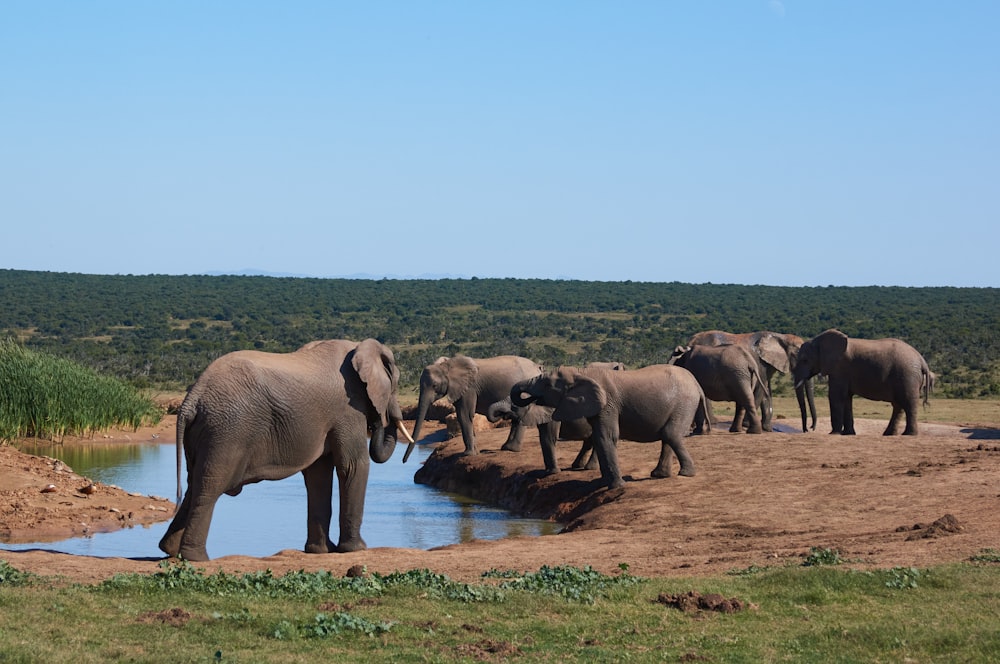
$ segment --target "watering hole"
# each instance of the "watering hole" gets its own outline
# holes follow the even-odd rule
[[[425,549],[477,539],[492,540],[515,536],[533,536],[557,533],[560,524],[514,516],[509,512],[412,482],[420,463],[430,455],[432,445],[417,446],[411,458],[404,466],[401,449],[385,464],[372,464],[361,533],[369,547],[397,547]],[[229,555],[268,556],[284,549],[302,549],[306,536],[306,493],[302,476],[298,473],[283,480],[247,485],[238,497],[222,496],[216,506],[207,543],[208,554],[214,558]],[[60,459],[80,475],[133,492],[176,499],[175,445],[160,443],[143,443],[127,445],[17,445],[22,452]],[[56,541],[12,544],[0,542],[0,550],[41,549],[86,556],[140,558],[163,556],[157,546],[169,523],[169,519],[160,523]],[[337,485],[334,481],[334,516],[331,535],[337,535]]]

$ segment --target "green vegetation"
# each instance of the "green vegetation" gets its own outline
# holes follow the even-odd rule
[[[703,284],[494,279],[399,280],[314,279],[223,276],[109,276],[0,270],[0,337],[15,337],[31,348],[73,360],[141,387],[176,390],[189,385],[213,358],[241,347],[288,352],[313,339],[375,337],[393,347],[406,389],[413,389],[424,366],[439,356],[461,352],[480,357],[502,354],[522,354],[550,366],[614,359],[635,367],[666,361],[672,349],[698,331],[709,329],[740,331],[768,329],[810,337],[833,326],[852,336],[872,338],[892,336],[904,339],[922,352],[937,376],[937,396],[972,398],[1000,397],[1000,288],[786,287]],[[787,379],[776,386],[778,395],[790,391]]]
[[[1000,648],[1000,566],[970,562],[926,569],[854,570],[841,566],[781,566],[715,578],[641,579],[623,573],[611,577],[572,567],[550,568],[531,573],[491,570],[479,583],[462,584],[426,571],[339,578],[325,572],[295,572],[279,578],[268,573],[207,575],[185,563],[172,563],[153,575],[122,575],[97,585],[68,585],[53,579],[21,574],[0,560],[0,658],[4,661],[138,661],[303,662],[332,657],[344,661],[591,661],[834,662],[861,661],[989,661]],[[662,601],[663,596],[694,592],[738,599],[743,609],[734,613],[684,612]],[[464,586],[479,599],[471,600],[465,592],[453,597],[446,589]]]
[[[0,343],[0,442],[18,437],[35,436],[44,438],[59,437],[69,434],[83,435],[117,426],[139,427],[142,423],[159,421],[161,413],[150,399],[141,395],[133,386],[121,380],[98,375],[93,369],[83,367],[72,361],[29,350],[8,338]]]

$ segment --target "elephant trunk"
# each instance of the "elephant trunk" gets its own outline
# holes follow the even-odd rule
[[[529,378],[528,380],[524,380],[510,388],[510,402],[519,408],[526,408],[537,401],[538,397],[531,393],[531,389],[535,382],[536,378]]]
[[[511,406],[511,398],[507,397],[490,405],[487,411],[486,416],[489,422],[495,423],[503,419],[508,419],[512,418],[513,414]]]
[[[795,392],[800,411],[802,427],[803,432],[809,431],[808,426],[806,404],[808,401],[809,414],[811,415],[812,429],[815,430],[817,421],[817,416],[814,392],[814,380],[810,378],[795,384]]]
[[[370,436],[369,451],[370,458],[377,463],[385,463],[391,456],[395,448],[397,440],[396,436],[397,428],[393,422],[388,426],[383,426],[380,420],[373,429]]]
[[[381,417],[377,420],[372,430],[369,447],[370,458],[377,463],[385,463],[392,455],[398,441],[397,434],[401,432],[403,437],[409,444],[404,458],[404,462],[412,450],[414,441],[404,425],[401,414],[397,406],[388,418],[389,426],[384,426],[381,422]]]
[[[418,406],[412,435],[409,439],[409,444],[403,458],[403,463],[407,462],[414,448],[415,440],[419,440],[422,427],[430,407],[433,402],[438,398],[433,388],[421,384],[420,393],[418,399]]]

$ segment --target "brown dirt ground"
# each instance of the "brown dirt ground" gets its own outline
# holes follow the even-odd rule
[[[427,550],[382,548],[347,554],[310,555],[291,549],[263,558],[228,556],[197,565],[208,572],[328,570],[340,575],[356,564],[384,573],[424,567],[459,580],[473,581],[490,568],[533,571],[544,565],[588,565],[607,573],[617,573],[619,564],[628,564],[630,573],[650,577],[715,575],[732,569],[800,563],[812,547],[833,548],[856,567],[925,566],[963,560],[986,548],[1000,548],[1000,431],[996,424],[961,426],[921,422],[921,436],[883,438],[884,420],[859,420],[857,437],[829,436],[829,421],[822,418],[815,433],[729,434],[724,423],[709,435],[687,439],[698,473],[694,478],[649,479],[659,446],[621,441],[619,448],[620,464],[628,482],[624,489],[610,491],[597,486],[597,471],[565,472],[543,477],[536,433],[528,433],[522,453],[499,451],[508,431],[501,429],[479,432],[480,456],[460,458],[461,439],[442,443],[421,472],[422,481],[567,525],[561,534],[464,543]],[[0,447],[0,541],[39,541],[163,520],[171,516],[172,504],[167,499],[133,495],[102,484],[89,496],[77,491],[91,482],[51,459],[23,455],[10,447]],[[121,572],[155,573],[159,559],[94,558],[36,550],[23,552],[1,551],[0,557],[19,569],[76,582],[95,582]],[[95,436],[112,444],[123,439],[173,441],[173,416],[168,416],[154,428]],[[567,468],[579,448],[577,441],[559,444],[559,462]],[[388,463],[401,463],[401,450]]]

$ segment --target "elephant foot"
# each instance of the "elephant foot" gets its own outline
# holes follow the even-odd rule
[[[651,472],[650,476],[657,479],[668,478],[672,476],[672,474],[669,470],[665,471],[660,469],[655,469]]]
[[[334,546],[333,548],[329,543],[307,543],[304,548],[304,552],[310,554],[325,554],[330,553],[336,550]]]
[[[605,481],[608,489],[617,489],[624,488],[625,482],[623,478],[619,477]]]
[[[685,477],[692,477],[696,475],[696,470],[692,467],[681,467],[678,474]]]
[[[758,434],[758,435],[763,433],[763,429],[761,428],[751,428],[747,430],[748,435],[749,434]]]
[[[462,452],[460,456],[474,456],[478,454],[479,453],[477,449],[475,448],[468,448]]]
[[[340,553],[345,553],[366,550],[367,546],[363,539],[357,537],[339,543],[335,549],[335,552]]]
[[[558,474],[561,472],[559,468],[546,468],[544,472],[544,476],[549,476]]]
[[[171,557],[178,557],[180,550],[180,544],[183,533],[183,531],[175,531],[164,536],[160,541],[158,545],[159,549]]]
[[[517,452],[521,452],[521,442],[513,443],[508,442],[504,444],[500,449],[504,451]]]
[[[192,562],[204,562],[210,560],[205,547],[195,547],[187,549],[182,548],[178,555],[178,557],[184,560]]]

